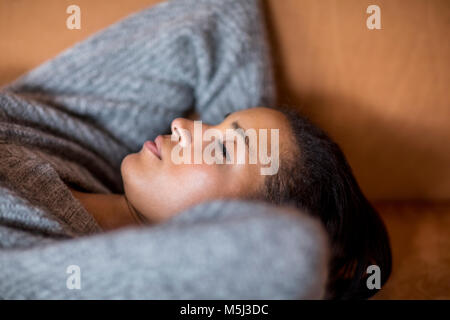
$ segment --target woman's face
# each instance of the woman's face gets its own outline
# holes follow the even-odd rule
[[[271,172],[276,172],[278,168],[275,163],[281,155],[285,154],[294,147],[288,122],[281,112],[271,109],[259,107],[236,112],[227,116],[222,123],[212,126],[186,119],[178,118],[172,121],[172,135],[157,136],[154,142],[146,142],[139,152],[127,155],[122,161],[121,170],[126,196],[133,206],[152,222],[160,222],[191,206],[208,200],[230,198],[245,198],[253,195],[259,191],[264,182],[263,168],[272,167]],[[261,151],[268,155],[270,159],[262,163]],[[257,135],[245,138],[242,132],[248,133],[254,131]],[[257,156],[257,160],[250,161],[250,153]],[[267,139],[263,139],[265,130]],[[238,154],[245,156],[239,159]]]

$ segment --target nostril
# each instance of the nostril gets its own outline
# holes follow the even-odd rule
[[[182,136],[180,131],[174,124],[172,127],[172,141],[175,141],[180,142],[182,138]]]
[[[172,120],[171,127],[172,131],[171,140],[178,143],[183,147],[184,147],[190,144],[190,133],[185,126],[185,125],[189,124],[183,119],[179,118]]]
[[[175,135],[179,136],[179,134],[178,130],[176,126],[172,125],[172,126],[171,130],[173,135]]]

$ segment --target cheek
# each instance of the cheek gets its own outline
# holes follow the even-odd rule
[[[220,195],[221,193],[221,178],[220,171],[213,166],[204,164],[199,165],[180,165],[171,167],[162,178],[166,180],[160,182],[168,188],[167,192],[170,193],[170,197],[174,203],[193,205]]]
[[[220,197],[223,192],[222,188],[222,184],[224,180],[223,172],[218,168],[214,166],[205,164],[195,165],[185,165],[187,164],[176,165],[170,162],[159,165],[142,161],[141,155],[139,154],[131,154],[124,158],[121,165],[121,170],[126,196],[135,207],[141,212],[153,220],[158,221],[162,221],[189,207],[216,197]]]

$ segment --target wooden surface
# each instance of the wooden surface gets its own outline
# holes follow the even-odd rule
[[[278,74],[280,102],[296,106],[327,131],[339,142],[348,158],[364,191],[373,199],[450,199],[450,44],[449,40],[450,20],[450,0],[379,0],[375,1],[359,0],[265,0]],[[369,30],[366,26],[366,9],[371,3],[381,7],[381,30]]]
[[[373,299],[450,299],[450,203],[442,203],[438,204],[415,202],[403,203],[399,202],[391,203],[377,203],[376,206],[386,224],[390,236],[393,254],[393,271],[391,277],[379,293]]]

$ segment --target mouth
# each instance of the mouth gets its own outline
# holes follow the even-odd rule
[[[156,141],[150,141],[152,140],[147,141],[144,143],[144,147],[146,148],[150,151],[161,160],[161,140],[160,142],[161,136],[159,136],[154,140]]]

